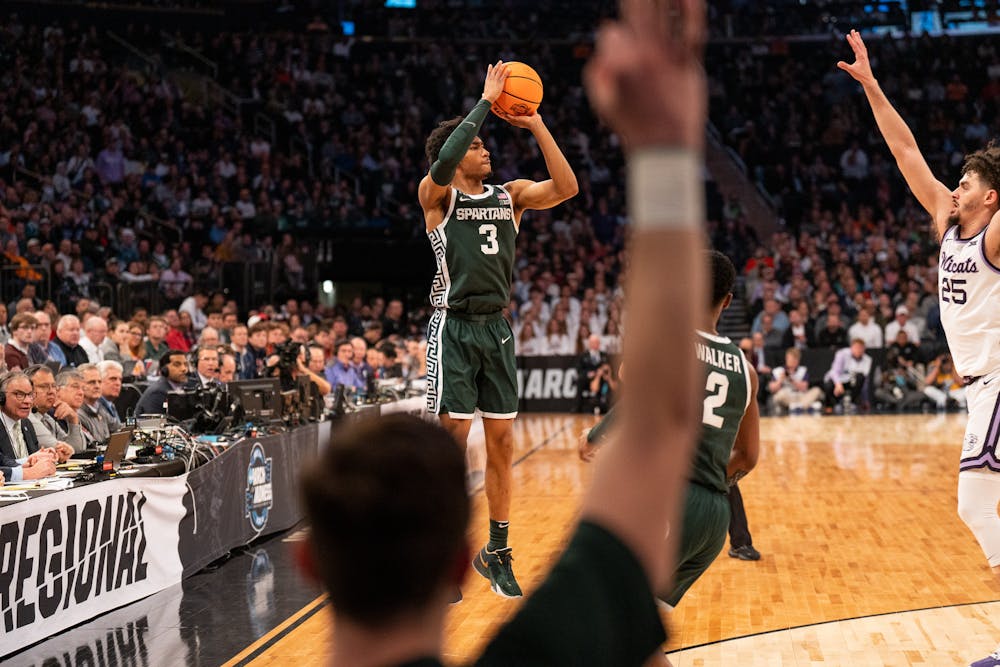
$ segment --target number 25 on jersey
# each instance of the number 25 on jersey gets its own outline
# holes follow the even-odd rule
[[[964,287],[968,281],[965,279],[942,277],[941,282],[941,293],[940,297],[941,301],[961,305],[967,303],[967,293]]]

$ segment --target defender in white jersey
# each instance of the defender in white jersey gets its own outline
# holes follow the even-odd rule
[[[996,513],[1000,497],[1000,460],[997,449],[1000,436],[1000,258],[1000,147],[992,145],[966,156],[959,184],[953,191],[933,176],[908,126],[886,97],[872,73],[867,50],[858,32],[854,30],[846,37],[855,55],[855,63],[837,62],[838,67],[847,72],[862,85],[878,125],[911,191],[932,217],[941,246],[939,269],[939,295],[942,322],[957,371],[966,378],[969,418],[962,448],[958,488],[958,513],[975,536],[995,573],[1000,576],[1000,516]],[[1000,649],[977,663],[973,667],[1000,667]]]

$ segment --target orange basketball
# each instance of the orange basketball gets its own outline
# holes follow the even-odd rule
[[[518,116],[525,115],[532,115],[537,109],[542,100],[543,94],[543,84],[537,72],[529,66],[520,62],[510,62],[506,63],[509,73],[502,92],[493,105],[494,110],[498,109],[510,115]]]

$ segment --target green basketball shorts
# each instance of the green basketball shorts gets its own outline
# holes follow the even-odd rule
[[[427,361],[428,411],[458,419],[472,419],[477,407],[485,418],[511,419],[517,416],[518,400],[513,332],[501,313],[482,315],[458,314],[446,309],[436,309],[432,315],[428,327]]]
[[[709,567],[724,547],[727,536],[730,517],[730,510],[727,496],[716,491],[689,481],[685,502],[680,549],[673,588],[668,594],[660,597],[671,606],[676,606],[686,592]]]

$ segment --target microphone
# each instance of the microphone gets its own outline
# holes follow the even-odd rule
[[[217,414],[217,410],[222,399],[223,393],[222,388],[216,387],[214,391],[214,398],[211,409],[208,411],[213,418]]]

